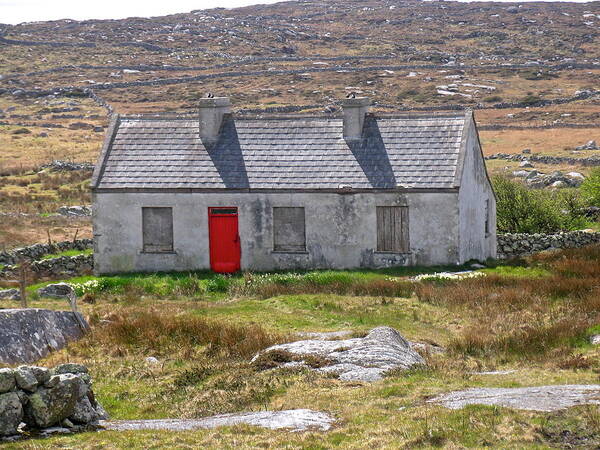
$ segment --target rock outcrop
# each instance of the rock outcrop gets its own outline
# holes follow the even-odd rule
[[[389,327],[379,327],[372,330],[363,338],[355,338],[338,340],[316,339],[304,340],[272,346],[256,355],[252,361],[268,360],[271,355],[276,356],[277,365],[284,367],[303,365],[309,367],[318,358],[317,371],[337,374],[341,380],[372,381],[380,380],[386,372],[397,369],[406,370],[425,364],[425,360],[414,350],[412,345],[394,329]],[[286,361],[286,354],[294,356]]]
[[[60,350],[70,341],[81,338],[87,330],[87,323],[80,313],[78,319],[72,311],[56,311],[41,309],[6,309],[0,311],[0,363],[7,364],[32,363],[46,356],[52,351]],[[82,329],[82,323],[86,328]]]
[[[33,366],[22,366],[15,369],[0,369],[0,437],[19,435],[19,428],[23,422],[27,431],[40,430],[58,425],[66,426],[75,430],[98,424],[99,420],[108,418],[107,414],[95,398],[92,388],[92,381],[85,366],[74,364],[64,364],[51,369]]]
[[[297,409],[296,410],[266,411],[225,414],[198,419],[175,419],[103,421],[99,423],[104,429],[120,431],[141,430],[161,430],[180,431],[200,429],[210,429],[222,426],[229,426],[244,424],[272,429],[285,429],[293,431],[328,431],[336,420],[326,413],[304,409]]]
[[[431,403],[437,403],[451,409],[459,409],[472,404],[500,406],[517,409],[539,411],[554,411],[580,405],[589,404],[600,405],[600,385],[557,385],[555,386],[547,386],[516,388],[475,388],[447,393],[430,400]]]
[[[73,288],[67,283],[52,283],[54,284],[49,284],[41,288],[39,288],[37,292],[40,297],[45,298],[67,299],[70,295],[74,294]]]

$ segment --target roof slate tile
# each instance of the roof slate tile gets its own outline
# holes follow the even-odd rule
[[[189,119],[125,118],[121,120],[106,157],[97,188],[114,189],[135,188],[296,189],[329,189],[348,184],[358,189],[388,189],[403,185],[419,188],[450,188],[454,186],[466,117],[403,117],[377,118],[367,115],[362,140],[348,143],[342,138],[342,119],[307,118],[267,119],[237,119],[226,115],[218,142],[206,148],[199,137],[197,122]]]

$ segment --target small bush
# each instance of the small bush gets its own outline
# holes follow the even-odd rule
[[[600,207],[600,168],[595,168],[590,171],[589,176],[585,179],[580,188],[582,195],[584,199],[589,205],[593,206]]]
[[[541,103],[543,100],[542,98],[536,95],[530,94],[528,94],[520,100],[519,104],[520,103],[526,106],[533,106]]]
[[[583,228],[587,222],[581,211],[582,202],[576,192],[567,190],[553,191],[530,189],[518,182],[503,176],[494,176],[493,184],[497,199],[497,228],[500,233],[550,233]]]
[[[484,102],[489,103],[498,103],[503,101],[503,99],[501,96],[497,95],[492,95],[494,96],[488,96],[484,98],[483,99]]]

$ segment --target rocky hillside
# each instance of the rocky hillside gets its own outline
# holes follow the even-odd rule
[[[475,108],[485,155],[527,153],[557,157],[548,163],[538,159],[534,167],[543,174],[577,171],[586,175],[590,166],[582,160],[595,160],[600,151],[585,146],[590,141],[600,142],[600,3],[474,3],[383,0],[338,0],[334,1],[293,1],[231,9],[218,8],[160,17],[117,20],[55,21],[0,26],[0,174],[18,178],[0,177],[0,210],[32,211],[31,203],[41,212],[53,212],[63,204],[86,204],[79,178],[61,188],[30,173],[30,181],[18,177],[55,159],[94,162],[100,147],[109,113],[194,112],[196,100],[207,92],[231,97],[237,113],[339,113],[339,100],[351,91],[372,97],[379,112]],[[520,159],[489,159],[490,171],[517,171]]]

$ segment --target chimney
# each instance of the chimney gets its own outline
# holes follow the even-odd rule
[[[224,114],[231,112],[231,104],[229,98],[225,97],[215,97],[210,94],[205,98],[200,99],[199,104],[199,133],[202,141],[209,144],[217,141]]]
[[[361,139],[365,116],[370,105],[370,99],[366,97],[358,97],[354,94],[350,94],[342,101],[343,115],[343,137],[347,140],[352,140]]]

